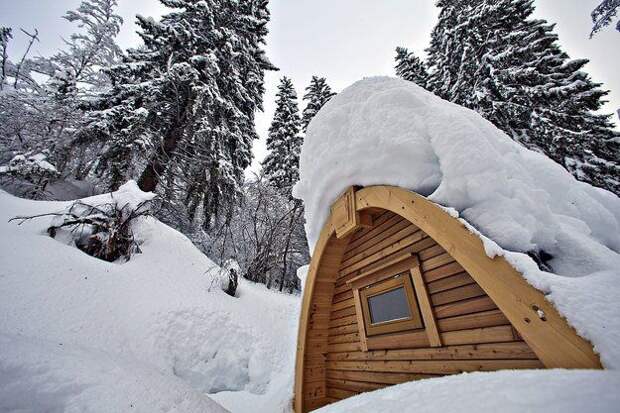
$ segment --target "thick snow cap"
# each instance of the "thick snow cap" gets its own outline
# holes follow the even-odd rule
[[[612,193],[578,181],[558,164],[541,154],[524,148],[475,112],[443,100],[411,82],[387,77],[374,77],[358,81],[330,100],[318,113],[309,126],[300,158],[300,179],[294,190],[294,195],[304,201],[310,247],[313,248],[328,215],[330,205],[350,185],[394,185],[412,190],[445,207],[453,209],[479,232],[489,255],[504,255],[536,287],[544,291],[581,334],[592,341],[606,366],[620,367],[620,350],[610,340],[620,341],[620,314],[617,303],[620,290],[620,199]],[[550,262],[553,273],[542,272],[525,253],[544,251],[554,257]]]

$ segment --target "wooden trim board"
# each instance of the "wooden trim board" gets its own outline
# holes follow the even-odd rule
[[[413,282],[414,290],[416,294],[424,322],[426,331],[431,347],[441,347],[442,343],[437,324],[433,311],[432,305],[429,296],[422,274],[419,261],[410,269],[411,278]]]

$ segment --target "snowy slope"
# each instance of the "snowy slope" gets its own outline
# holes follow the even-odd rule
[[[312,248],[328,215],[331,203],[350,185],[393,185],[413,190],[446,207],[455,215],[465,219],[482,238],[489,256],[504,255],[534,286],[547,293],[548,297],[584,337],[591,340],[607,368],[620,368],[620,253],[620,199],[611,193],[577,181],[561,167],[541,154],[525,149],[475,112],[443,100],[411,82],[393,78],[379,77],[364,79],[347,88],[328,102],[311,122],[302,149],[300,164],[300,180],[295,188],[295,196],[304,200],[309,241]],[[523,253],[530,251],[543,251],[554,256],[550,263],[554,273],[540,271],[534,261]]]
[[[292,364],[299,298],[271,292],[262,286],[241,281],[237,298],[227,296],[214,284],[209,272],[215,265],[194,247],[187,238],[153,218],[143,218],[135,232],[142,241],[142,252],[124,264],[104,262],[49,237],[44,232],[50,221],[47,217],[19,225],[6,222],[13,216],[45,213],[62,209],[67,203],[41,202],[19,199],[0,191],[0,383],[0,411],[51,412],[70,411],[111,412],[130,411],[145,412],[214,412],[225,411],[204,394],[232,391],[240,398],[253,398],[269,412],[288,405],[291,391]],[[122,187],[124,199],[141,200],[145,195],[136,192],[135,183]],[[86,199],[90,203],[106,202],[109,194]],[[223,394],[221,403],[234,407]]]
[[[424,413],[450,413],[475,412],[480,413],[512,413],[531,412],[544,413],[617,412],[620,405],[620,372],[552,370],[480,372],[410,382],[357,396],[325,407],[316,411],[323,413],[403,413],[407,412]]]

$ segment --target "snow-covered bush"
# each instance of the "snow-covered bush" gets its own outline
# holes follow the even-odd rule
[[[135,210],[127,204],[121,206],[117,203],[112,203],[96,206],[85,204],[80,201],[76,201],[63,213],[59,216],[54,225],[47,228],[50,236],[55,237],[59,229],[68,229],[73,235],[76,246],[88,254],[101,259],[112,262],[120,258],[128,259],[134,253],[140,252],[138,244],[135,240],[131,226],[133,219],[150,214],[148,207],[149,202],[141,203]]]
[[[44,194],[46,187],[49,183],[59,178],[60,174],[54,165],[48,161],[49,152],[45,150],[37,153],[29,152],[16,154],[6,165],[0,166],[0,182],[5,186],[16,186],[20,188],[19,193],[31,198],[42,198]]]
[[[82,129],[85,119],[84,114],[97,95],[112,85],[109,76],[102,70],[118,62],[123,53],[114,40],[122,25],[122,19],[116,12],[118,0],[82,0],[75,10],[67,11],[63,18],[77,29],[65,39],[63,48],[51,56],[31,56],[36,42],[43,41],[37,29],[27,32],[22,29],[17,34],[7,27],[0,27],[0,136],[0,162],[6,161],[6,153],[49,150],[50,156],[48,160],[64,176],[82,179],[87,175],[88,167],[100,152],[99,142],[83,142],[77,133]],[[9,183],[5,178],[0,184],[14,194],[31,198],[49,198],[48,194],[24,179],[15,176]],[[6,51],[15,34],[17,43],[25,43],[25,50],[13,53],[22,58],[12,62]]]
[[[7,165],[0,167],[0,174],[18,174],[25,177],[35,175],[53,177],[58,177],[59,174],[55,166],[48,162],[48,150],[33,154],[31,152],[23,154],[17,154],[9,161]]]
[[[54,217],[47,230],[48,234],[53,238],[64,238],[73,243],[81,250],[94,257],[113,262],[120,259],[127,260],[135,253],[141,252],[133,230],[133,225],[138,218],[151,215],[151,209],[153,194],[140,192],[135,181],[131,181],[121,187],[118,192],[104,195],[105,202],[99,196],[84,200],[78,200],[69,205],[65,210],[33,216],[22,216],[13,218],[21,223],[30,219],[50,216]],[[131,195],[128,199],[127,194]]]

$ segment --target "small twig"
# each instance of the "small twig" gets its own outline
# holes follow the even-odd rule
[[[17,221],[21,221],[16,224],[20,225],[29,220],[48,216],[62,216],[67,214],[59,213],[44,213],[46,214],[41,214],[30,216],[16,216],[8,220],[8,222]]]

